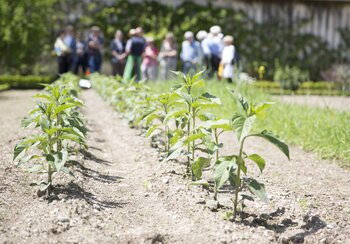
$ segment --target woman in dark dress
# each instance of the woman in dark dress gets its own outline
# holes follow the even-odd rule
[[[110,47],[112,56],[111,64],[112,62],[112,72],[114,76],[117,75],[122,76],[124,71],[126,54],[125,53],[125,43],[123,40],[123,35],[121,31],[117,30],[115,34],[115,38],[111,41]]]

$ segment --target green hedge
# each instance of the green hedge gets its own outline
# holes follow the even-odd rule
[[[9,75],[0,75],[0,86],[4,86],[5,88],[7,85],[7,89],[37,89],[42,88],[44,87],[40,84],[48,84],[53,82],[55,78],[48,76],[29,76]]]
[[[310,81],[302,83],[297,91],[294,91],[282,89],[279,82],[265,81],[258,81],[252,85],[257,88],[262,89],[271,94],[277,95],[281,94],[281,95],[285,94],[286,95],[290,94],[305,95],[343,95],[350,96],[350,91],[341,91],[342,87],[340,83],[334,82],[329,82],[325,81],[315,82]]]

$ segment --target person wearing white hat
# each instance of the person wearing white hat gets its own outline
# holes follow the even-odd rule
[[[183,71],[186,75],[190,72],[194,72],[198,63],[200,59],[201,51],[200,44],[196,41],[194,40],[194,36],[192,32],[191,31],[187,31],[184,35],[185,39],[182,44],[182,48],[180,56],[183,64]]]
[[[223,52],[222,54],[221,65],[223,65],[223,69],[222,76],[223,78],[227,79],[227,81],[231,83],[232,81],[234,70],[235,53],[236,51],[234,45],[233,47],[233,42],[234,40],[233,36],[228,35],[223,38],[224,44]]]
[[[217,26],[213,26],[210,28],[210,32],[212,35],[212,37],[208,43],[209,48],[211,57],[210,60],[211,68],[209,73],[209,77],[213,77],[214,73],[217,73],[218,71],[219,66],[221,58],[222,51],[223,49],[223,45],[222,40],[219,36],[221,32],[221,28],[220,27],[216,25]]]

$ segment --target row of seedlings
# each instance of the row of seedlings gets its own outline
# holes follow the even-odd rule
[[[268,102],[256,104],[250,102],[234,90],[229,90],[233,98],[233,102],[237,102],[239,110],[233,111],[231,120],[223,119],[208,111],[214,111],[222,106],[220,99],[207,92],[198,95],[198,90],[203,90],[205,83],[201,78],[202,71],[192,76],[177,72],[173,72],[178,78],[178,83],[174,85],[169,92],[159,94],[153,91],[142,82],[138,83],[134,81],[124,82],[119,78],[96,75],[91,77],[98,92],[126,118],[132,127],[137,126],[147,129],[145,135],[151,138],[161,138],[165,160],[177,160],[186,157],[186,170],[194,184],[204,185],[214,192],[214,200],[217,199],[218,190],[227,182],[234,188],[234,194],[232,198],[233,206],[233,211],[228,213],[228,218],[236,218],[239,203],[243,212],[244,200],[253,200],[252,196],[244,193],[248,192],[264,201],[268,200],[264,185],[248,175],[247,161],[251,161],[256,164],[262,173],[265,167],[265,161],[259,154],[247,154],[245,141],[249,138],[260,137],[272,143],[289,158],[289,149],[287,145],[271,132],[266,130],[259,132],[254,128],[257,119],[265,118],[267,114],[266,109],[273,104]],[[230,133],[237,137],[239,151],[228,155],[221,155],[220,150],[225,145],[219,140],[223,132]],[[203,169],[211,169],[212,181],[206,181],[202,179]]]

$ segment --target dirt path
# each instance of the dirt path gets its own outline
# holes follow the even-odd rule
[[[13,147],[16,142],[25,132],[19,130],[19,120],[33,105],[29,96],[33,93],[12,92],[0,94],[1,141],[0,188],[0,243],[180,243],[243,243],[298,242],[333,242],[350,243],[350,201],[350,173],[327,161],[321,161],[297,148],[292,148],[292,159],[289,163],[273,147],[269,147],[262,141],[258,143],[250,143],[248,151],[262,151],[268,164],[265,175],[259,179],[266,184],[270,198],[270,204],[263,204],[259,202],[249,203],[245,211],[249,214],[244,221],[237,223],[225,221],[221,217],[223,210],[212,212],[205,205],[205,201],[213,195],[200,187],[189,185],[189,180],[183,178],[184,167],[176,163],[160,163],[157,151],[150,147],[150,142],[139,135],[140,131],[129,129],[127,125],[92,89],[82,94],[87,106],[83,111],[89,122],[90,131],[87,142],[90,148],[83,156],[75,158],[82,166],[76,170],[75,178],[65,177],[55,182],[61,185],[57,191],[59,199],[49,202],[35,195],[35,189],[29,186],[36,178],[13,167],[11,160]],[[219,202],[228,208],[233,204],[228,200],[232,193],[228,190],[220,195]],[[230,135],[225,135],[224,140],[228,146],[223,153],[234,146]],[[19,105],[17,110],[5,109],[15,104]],[[1,99],[4,95],[10,99]]]
[[[288,103],[293,103],[303,105],[319,107],[323,107],[333,109],[337,109],[337,110],[350,112],[350,97],[336,96],[317,96],[309,95],[311,96],[297,95],[292,95],[294,96],[286,95],[283,95],[279,96],[275,96],[275,98],[283,102]]]

